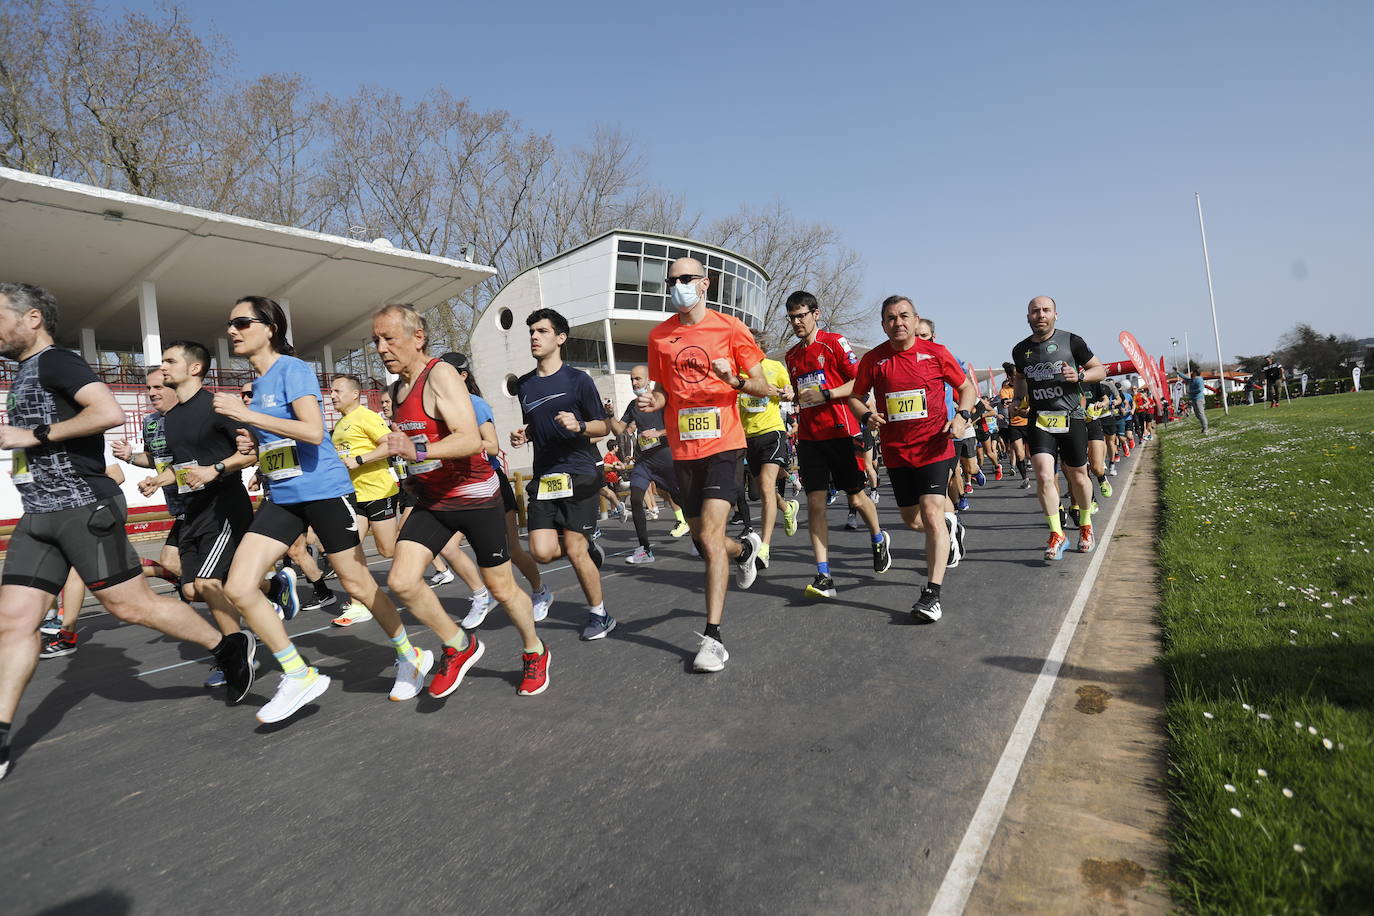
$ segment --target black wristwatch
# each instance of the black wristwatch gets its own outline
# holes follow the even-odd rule
[[[358,455],[354,457],[356,466],[360,467],[364,466],[363,455]]]
[[[829,403],[832,399],[832,393],[830,389],[822,389],[821,393],[824,401]]]
[[[579,420],[579,433],[585,436],[586,432],[587,425],[585,420]]]
[[[959,409],[956,413],[967,421],[971,421],[972,417],[971,412],[965,409]]]
[[[737,376],[737,381],[731,387],[738,391],[742,391],[747,381],[744,376]]]
[[[222,477],[226,470],[226,466],[224,462],[217,462],[213,467],[216,472],[217,476]]]
[[[49,443],[50,428],[49,424],[44,423],[37,426],[32,429],[33,434],[40,445],[45,445]]]

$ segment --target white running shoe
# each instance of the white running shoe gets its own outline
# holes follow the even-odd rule
[[[656,561],[652,551],[641,546],[636,549],[632,555],[626,558],[626,563],[634,565],[652,563]]]
[[[537,622],[544,620],[547,616],[554,599],[550,589],[545,585],[538,590],[532,593],[533,613],[533,619]]]
[[[422,649],[418,666],[410,661],[398,662],[395,680],[388,698],[393,701],[404,701],[412,699],[417,696],[424,684],[425,677],[433,665],[434,657],[432,651]]]
[[[334,626],[347,627],[360,622],[371,620],[373,616],[369,609],[358,601],[354,600],[347,605],[342,613],[331,621]],[[398,607],[398,612],[402,609]]]
[[[445,585],[454,581],[456,577],[452,569],[436,572],[428,581],[429,585],[436,588]]]
[[[753,585],[757,575],[757,567],[755,563],[762,542],[758,534],[753,531],[748,531],[741,539],[742,552],[736,559],[737,585],[742,589],[747,589]]]
[[[1109,476],[1115,477],[1119,475],[1117,475],[1117,469],[1114,463],[1109,470]]]
[[[42,634],[51,636],[56,635],[62,630],[62,618],[60,614],[54,613],[44,618],[38,631]]]
[[[660,519],[660,510],[657,506],[653,508],[646,508],[645,513],[647,519],[656,521]]]
[[[480,626],[489,612],[493,602],[489,591],[485,590],[479,593],[473,593],[470,598],[470,610],[460,623],[461,627],[466,630],[473,630]]]
[[[700,648],[693,662],[693,670],[697,672],[708,673],[721,671],[729,657],[728,652],[720,641],[702,634]]]
[[[947,564],[947,568],[954,568],[958,566],[963,557],[962,544],[962,534],[959,530],[961,526],[958,520],[957,514],[946,512],[944,516],[950,542]]]
[[[309,674],[301,679],[282,675],[273,698],[259,710],[256,717],[258,721],[267,724],[284,721],[304,706],[317,698],[327,690],[331,682],[329,677],[322,674],[316,668],[311,668]]]

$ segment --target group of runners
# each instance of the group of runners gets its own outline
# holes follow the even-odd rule
[[[264,643],[282,672],[274,696],[256,712],[262,723],[280,722],[326,693],[332,681],[305,658],[284,627],[301,609],[334,604],[329,575],[347,595],[336,625],[376,621],[395,650],[394,701],[450,695],[486,649],[477,632],[492,606],[502,605],[521,641],[519,696],[538,695],[549,687],[551,654],[536,629],[554,601],[538,567],[564,557],[576,574],[588,610],[580,639],[601,641],[617,628],[600,583],[606,556],[596,542],[607,460],[595,443],[608,436],[633,437],[629,503],[639,545],[626,563],[655,563],[647,522],[660,499],[675,512],[674,535],[689,535],[704,564],[704,624],[692,669],[718,673],[730,658],[721,629],[732,567],[737,589],[748,589],[768,565],[778,516],[788,536],[797,531],[801,505],[786,494],[794,453],[816,573],[804,590],[822,600],[838,595],[830,564],[827,505],[844,493],[852,527],[868,530],[874,575],[890,571],[892,538],[876,512],[879,459],[905,526],[924,535],[927,575],[910,612],[918,623],[940,620],[944,576],[965,554],[965,530],[958,513],[990,464],[1001,480],[1003,454],[1027,487],[1033,477],[1050,532],[1044,558],[1058,561],[1068,547],[1063,523],[1077,519],[1079,551],[1093,550],[1094,489],[1108,497],[1116,464],[1135,443],[1129,395],[1108,381],[1100,361],[1082,338],[1056,327],[1057,308],[1049,297],[1032,298],[1026,314],[1032,333],[1012,349],[1007,383],[996,399],[981,396],[968,366],[935,340],[934,326],[906,296],[889,296],[880,307],[885,341],[859,358],[843,336],[823,330],[820,302],[801,290],[786,299],[786,318],[797,339],[781,361],[769,360],[742,321],[706,307],[708,274],[700,262],[682,257],[666,273],[675,312],[649,333],[647,363],[631,370],[634,399],[618,418],[608,412],[590,376],[562,361],[569,324],[555,309],[539,309],[525,318],[535,367],[515,383],[523,421],[507,435],[512,448],[532,445],[532,476],[526,487],[527,542],[519,537],[516,494],[499,458],[503,444],[465,356],[430,356],[426,320],[411,304],[387,304],[372,317],[372,343],[394,382],[384,394],[382,415],[361,404],[359,379],[337,375],[328,394],[341,419],[327,431],[318,376],[291,350],[283,308],[271,299],[249,295],[233,303],[226,328],[234,354],[247,360],[256,377],[238,393],[204,388],[210,353],[197,341],[173,341],[148,377],[149,415],[140,448],[119,439],[113,449],[118,460],[153,471],[138,486],[146,496],[161,488],[176,522],[157,561],[140,560],[123,531],[127,508],[104,453],[104,433],[125,419],[115,397],[78,355],[53,346],[58,304],[44,289],[0,283],[0,354],[18,362],[0,447],[10,450],[24,514],[13,532],[0,586],[0,778],[9,767],[10,725],[41,653],[55,658],[76,646],[71,610],[45,637],[38,631],[71,572],[116,617],[205,647],[215,662],[207,686],[224,688],[229,706],[245,700],[257,672],[256,644]],[[431,587],[455,575],[474,592],[468,614],[455,622]],[[368,567],[361,544],[369,532],[390,567],[383,590]],[[401,619],[403,609],[431,631],[438,647],[423,648]],[[255,511],[243,478],[250,467],[263,495]],[[314,595],[302,606],[292,563],[301,570]],[[177,584],[174,594],[156,594],[147,579],[159,576]],[[750,484],[762,505],[754,526],[745,494]],[[726,530],[737,512],[745,523],[737,538]],[[1061,507],[1060,473],[1068,483],[1069,508]],[[795,414],[794,446],[781,407]],[[193,600],[209,607],[209,621],[190,607]]]

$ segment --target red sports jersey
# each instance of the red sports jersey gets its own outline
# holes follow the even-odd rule
[[[890,467],[916,467],[951,458],[954,454],[952,439],[943,429],[950,418],[946,402],[946,384],[958,388],[966,377],[965,370],[944,346],[917,338],[911,348],[897,352],[888,341],[865,354],[860,362],[852,395],[863,400],[871,389],[876,396],[877,410],[886,420],[879,433],[884,462]]]
[[[417,449],[417,460],[406,463],[406,487],[416,496],[418,506],[442,511],[491,507],[501,503],[498,477],[482,451],[465,458],[449,459],[419,458]],[[395,400],[393,417],[396,428],[420,445],[441,440],[452,432],[445,423],[428,415],[423,408],[423,394],[430,370],[441,360],[435,358],[430,361],[418,377],[404,400]],[[399,384],[393,392],[393,399],[399,388]]]
[[[858,359],[842,335],[825,331],[818,331],[815,342],[810,345],[800,341],[785,354],[785,362],[798,397],[805,388],[834,389],[854,378]],[[814,441],[858,435],[858,424],[843,397],[809,407],[798,406],[798,439],[805,441]]]

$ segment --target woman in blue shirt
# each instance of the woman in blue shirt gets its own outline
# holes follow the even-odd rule
[[[273,698],[256,714],[260,722],[280,722],[325,692],[331,679],[305,663],[258,584],[298,537],[313,528],[348,594],[368,607],[393,643],[398,656],[396,681],[390,698],[397,701],[416,696],[433,661],[432,653],[412,647],[393,602],[377,585],[364,560],[357,531],[352,480],[325,432],[318,379],[310,366],[294,356],[287,338],[287,316],[274,300],[250,295],[239,300],[232,309],[227,331],[236,355],[246,358],[257,373],[251,404],[244,404],[238,394],[217,393],[214,410],[246,426],[240,433],[240,450],[251,450],[248,428],[255,443],[260,471],[270,482],[272,500],[263,502],[235,554],[224,591],[259,638],[273,653],[285,673]]]

